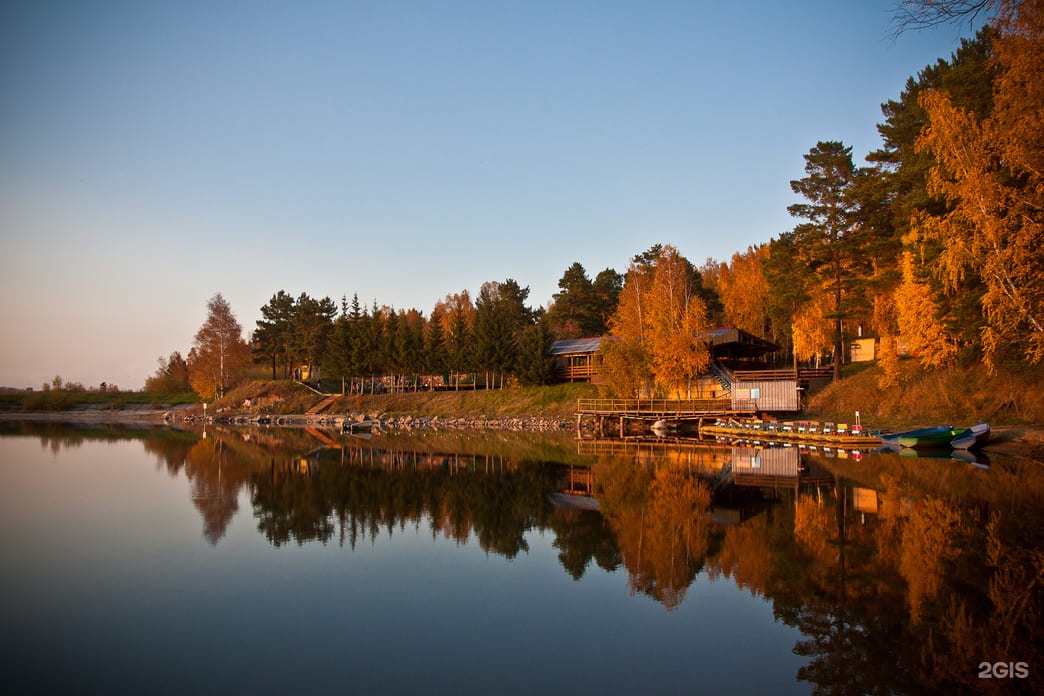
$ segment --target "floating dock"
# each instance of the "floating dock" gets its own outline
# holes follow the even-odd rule
[[[719,420],[712,424],[702,425],[699,432],[706,435],[743,438],[850,448],[878,447],[882,445],[881,438],[865,432],[858,426],[851,428],[846,424],[821,423],[814,421],[764,421],[756,420],[740,421],[730,419],[726,421]]]

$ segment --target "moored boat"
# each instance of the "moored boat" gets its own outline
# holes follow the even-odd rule
[[[956,429],[949,425],[942,425],[905,432],[900,435],[898,442],[901,446],[909,448],[931,448],[948,447],[954,438],[965,431],[961,429]]]
[[[990,424],[982,421],[971,426],[949,442],[952,448],[959,449],[970,449],[983,444],[990,438]]]
[[[675,422],[667,421],[663,419],[658,419],[650,426],[650,430],[657,436],[662,437],[677,430],[677,423]]]

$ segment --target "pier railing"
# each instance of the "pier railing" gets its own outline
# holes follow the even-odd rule
[[[755,382],[759,381],[766,382],[832,378],[833,368],[801,368],[796,371],[792,369],[778,370],[736,370],[726,372],[733,382]]]
[[[737,410],[731,399],[579,399],[576,411],[581,414],[630,416],[694,416],[725,413]]]

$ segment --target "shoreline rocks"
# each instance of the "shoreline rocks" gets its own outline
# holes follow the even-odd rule
[[[449,431],[485,430],[521,432],[558,432],[575,428],[575,421],[568,419],[532,416],[499,417],[475,416],[432,416],[369,414],[341,414],[310,414],[265,415],[243,414],[222,414],[206,417],[205,422],[245,426],[250,425],[262,425],[280,427],[336,427],[343,430],[353,425],[355,430],[371,430],[376,432]],[[166,423],[201,423],[205,420],[200,414],[167,417]]]

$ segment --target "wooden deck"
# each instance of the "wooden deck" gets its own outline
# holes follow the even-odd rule
[[[597,434],[603,437],[609,432],[610,421],[617,421],[611,427],[622,438],[646,435],[655,421],[665,421],[669,427],[685,425],[699,427],[703,421],[729,416],[740,417],[750,417],[755,414],[756,406],[754,402],[739,404],[739,409],[734,399],[579,399],[577,406],[577,436],[583,433],[585,418],[594,420]]]
[[[755,407],[753,402],[735,404],[730,399],[579,399],[577,406],[578,415],[609,416],[649,419],[692,419],[754,413]]]

